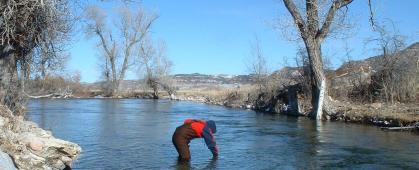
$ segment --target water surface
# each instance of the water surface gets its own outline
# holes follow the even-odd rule
[[[164,100],[112,99],[87,99],[53,100],[30,100],[27,116],[41,127],[51,131],[57,137],[77,143],[83,148],[82,154],[74,164],[74,169],[214,169],[385,169],[419,169],[419,136],[414,134],[395,132],[385,132],[375,127],[335,122],[325,122],[321,124],[303,117],[299,118],[268,114],[190,102],[180,102]],[[181,125],[185,118],[211,119],[216,121],[217,129],[216,140],[221,154],[217,160],[212,160],[210,151],[206,147],[203,139],[194,139],[190,145],[192,160],[189,165],[181,165],[177,163],[177,153],[171,142],[171,136],[177,126]]]

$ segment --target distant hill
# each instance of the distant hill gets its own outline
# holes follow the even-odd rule
[[[223,74],[219,75],[211,75],[196,73],[190,74],[176,74],[171,77],[175,80],[177,86],[186,88],[193,87],[219,86],[233,86],[251,84],[254,82],[254,75],[227,75]],[[121,84],[121,89],[129,90],[142,88],[144,84],[144,80],[124,80]],[[96,82],[94,83],[86,83],[85,85],[91,89],[98,90],[100,89],[101,82]]]
[[[176,74],[172,76],[178,86],[186,88],[191,87],[216,86],[232,86],[253,84],[255,81],[255,75],[227,75],[223,74],[217,75],[211,75],[196,73],[191,74]],[[369,76],[383,65],[383,57],[380,55],[368,58],[364,60],[345,62],[342,66],[335,70],[327,70],[326,72],[329,78],[333,78],[333,83],[344,86],[349,85],[354,78],[364,78]],[[418,42],[401,51],[397,55],[397,62],[404,67],[419,67],[419,42]],[[293,82],[296,78],[302,74],[302,68],[296,67],[286,67],[273,72],[269,77],[281,82]],[[141,85],[144,80],[124,80],[121,85],[121,88],[126,90],[133,89],[137,89],[142,87]],[[92,89],[100,89],[100,81],[99,82],[85,84]]]
[[[173,75],[173,77],[176,81],[178,84],[189,85],[225,85],[244,84],[251,84],[253,81],[253,77],[255,76],[249,75],[210,75],[195,73],[191,74],[179,74]]]
[[[404,49],[392,56],[390,56],[386,59],[381,55],[371,57],[364,60],[354,61],[350,61],[345,63],[335,71],[334,78],[334,83],[338,85],[348,86],[353,83],[355,79],[366,79],[376,72],[384,67],[389,64],[392,64],[395,68],[396,71],[405,71],[407,75],[407,73],[414,70],[419,67],[419,42],[417,42]]]

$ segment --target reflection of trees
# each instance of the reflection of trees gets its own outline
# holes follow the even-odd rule
[[[293,135],[295,135],[291,141],[290,147],[293,153],[295,152],[294,156],[293,167],[297,167],[297,169],[318,169],[319,167],[317,156],[318,151],[320,142],[317,136],[316,122],[302,117],[294,118],[293,121],[288,120],[287,123],[296,124],[296,129],[292,129],[297,132]]]
[[[45,119],[47,118],[46,114],[47,114],[45,109],[47,106],[45,100],[40,100],[39,103],[40,106],[38,107],[40,108],[39,111],[40,119],[39,126],[42,128],[47,129],[51,129],[51,127],[46,127],[47,125],[46,126],[46,121]]]
[[[255,129],[256,127],[255,137],[257,138],[252,145],[254,151],[255,149],[256,159],[262,159],[258,157],[263,157],[264,161],[258,161],[256,167],[261,167],[270,168],[266,166],[288,168],[307,169],[318,169],[319,167],[318,159],[316,158],[319,148],[319,144],[320,144],[317,131],[316,122],[302,117],[293,117],[280,115],[262,114],[258,114],[256,120]],[[271,165],[265,164],[267,161],[275,163]]]
[[[116,113],[124,111],[120,107],[120,100],[105,99],[100,101],[99,106],[100,109],[98,114],[98,118],[97,125],[94,126],[94,128],[98,128],[97,133],[97,141],[93,142],[98,145],[95,149],[95,155],[90,155],[93,157],[100,157],[100,160],[116,160],[123,158],[114,155],[119,155],[118,150],[120,151],[123,150],[126,143],[120,141],[125,141],[120,134],[126,133],[124,129],[120,129],[121,124],[117,123],[121,115]],[[124,161],[117,161],[122,163]],[[115,165],[116,168],[119,165]]]
[[[174,148],[171,140],[171,136],[174,130],[170,123],[173,121],[170,117],[170,112],[172,112],[172,105],[173,105],[170,101],[162,100],[140,100],[138,104],[132,105],[131,109],[136,110],[131,113],[135,115],[135,124],[133,124],[133,129],[135,129],[132,134],[136,135],[136,143],[140,145],[141,155],[138,159],[149,159],[145,162],[150,163],[160,162],[160,164],[166,164],[161,160],[168,160],[168,158],[173,157],[173,159],[177,159],[177,154]],[[169,164],[172,162],[167,162],[165,163]]]

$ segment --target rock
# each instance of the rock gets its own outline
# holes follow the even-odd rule
[[[376,109],[378,109],[382,107],[382,103],[372,103],[371,106],[372,107]]]
[[[62,162],[63,162],[67,164],[72,162],[73,160],[72,159],[68,157],[62,156],[61,158]]]
[[[17,170],[17,169],[14,164],[10,156],[7,154],[1,151],[0,152],[0,169],[3,170]]]
[[[60,169],[64,169],[66,167],[64,163],[60,160],[58,160],[53,164],[53,168]]]
[[[99,95],[95,96],[93,97],[95,98],[105,98],[103,96]]]
[[[35,141],[31,141],[29,144],[30,148],[35,151],[39,151],[42,150],[42,149],[44,145],[44,143],[42,141],[38,140],[33,140]]]
[[[0,118],[0,127],[3,127],[5,124],[6,123],[5,118],[1,117]]]
[[[177,99],[175,95],[174,94],[170,94],[170,99],[172,100],[176,100]]]
[[[18,169],[29,170],[34,170],[63,169],[70,166],[73,160],[75,160],[82,150],[79,145],[66,141],[54,138],[50,131],[46,131],[40,128],[34,123],[29,121],[25,121],[23,117],[11,116],[5,117],[7,110],[2,110],[0,104],[0,118],[3,122],[4,127],[0,129],[0,149],[8,153],[13,160],[12,165],[17,167]],[[0,170],[8,169],[7,165],[4,161],[3,156],[0,155]],[[11,128],[4,128],[6,127],[13,127]]]

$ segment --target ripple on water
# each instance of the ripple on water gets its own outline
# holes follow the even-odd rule
[[[42,127],[51,129],[56,136],[78,143],[82,146],[83,152],[74,165],[74,169],[227,169],[337,169],[414,169],[419,167],[419,137],[408,133],[396,133],[384,132],[373,127],[331,122],[327,122],[320,124],[308,119],[274,115],[188,102],[176,102],[165,100],[160,101],[150,100],[115,100],[111,99],[103,100],[30,100],[27,116]],[[215,136],[220,149],[220,157],[216,160],[212,160],[211,155],[202,139],[193,140],[190,145],[192,156],[191,164],[182,165],[177,163],[177,154],[171,142],[171,136],[175,128],[181,124],[185,118],[200,118],[216,120],[218,132]]]

